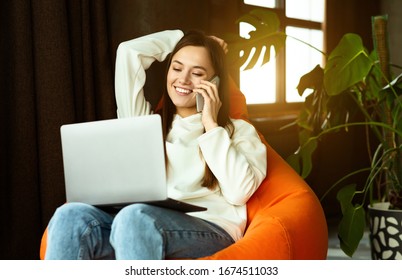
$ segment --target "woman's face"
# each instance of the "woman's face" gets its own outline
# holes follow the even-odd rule
[[[214,76],[214,71],[208,52],[204,47],[192,46],[186,46],[179,50],[172,58],[171,64],[168,70],[167,79],[167,91],[173,103],[176,107],[176,113],[183,117],[186,117],[191,115],[197,113],[196,104],[195,92],[193,92],[194,87],[199,84],[201,80],[208,80]]]

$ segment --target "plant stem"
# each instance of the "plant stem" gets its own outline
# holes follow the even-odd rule
[[[306,45],[322,54],[323,55],[327,57],[327,54],[321,50],[310,44],[302,40],[287,34],[286,35],[286,36],[295,40]]]
[[[342,182],[347,179],[351,177],[360,173],[366,172],[371,170],[371,167],[367,167],[367,168],[360,169],[350,173],[346,175],[341,178],[328,188],[328,190],[321,196],[320,201],[322,202],[327,195],[337,186]]]

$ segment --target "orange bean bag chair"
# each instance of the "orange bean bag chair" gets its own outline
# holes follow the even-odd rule
[[[201,259],[237,259],[244,260],[249,259],[254,260],[259,259],[263,260],[326,259],[328,246],[328,234],[325,216],[319,200],[311,189],[306,183],[269,145],[260,134],[261,139],[267,145],[267,176],[259,188],[247,203],[248,215],[248,221],[246,231],[243,238],[232,245],[212,255]],[[240,91],[232,80],[231,82],[231,117],[236,118],[248,119],[247,109],[244,95]],[[46,250],[47,234],[47,229],[43,235],[40,248],[40,258],[44,259]]]

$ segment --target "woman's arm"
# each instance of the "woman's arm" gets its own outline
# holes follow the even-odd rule
[[[261,141],[254,127],[250,124],[242,120],[234,120],[235,128],[234,134],[231,139],[226,130],[221,127],[216,128],[206,133],[199,138],[199,144],[204,158],[209,167],[218,180],[221,191],[226,200],[230,203],[236,205],[244,205],[256,190],[264,179],[266,175],[267,162],[266,161],[266,147]]]
[[[182,30],[168,30],[155,33],[124,42],[119,45],[116,58],[115,85],[115,95],[117,106],[117,112],[118,118],[129,117],[149,114],[152,113],[151,106],[145,99],[143,91],[143,87],[145,83],[146,77],[145,70],[149,68],[152,63],[156,60],[163,61],[173,49],[177,43],[183,36]]]

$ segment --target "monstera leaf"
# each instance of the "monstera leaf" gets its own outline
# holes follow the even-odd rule
[[[351,87],[361,81],[366,77],[373,65],[368,53],[364,46],[360,37],[357,34],[349,33],[344,35],[338,45],[330,55],[327,62],[324,73],[324,85],[328,94],[331,95],[336,95]]]
[[[284,45],[286,36],[284,32],[279,31],[280,22],[275,12],[260,9],[255,9],[237,19],[237,23],[245,22],[253,26],[256,30],[249,32],[249,39],[243,38],[236,34],[230,34],[226,35],[225,39],[229,46],[228,60],[237,66],[243,66],[249,58],[250,59],[245,66],[245,70],[253,68],[255,66],[261,55],[263,53],[263,58],[262,65],[270,61],[271,53],[271,46],[274,46],[276,54]],[[242,57],[239,53],[243,53]]]
[[[358,192],[355,185],[349,185],[338,191],[337,198],[340,203],[343,216],[339,225],[338,237],[339,237],[341,249],[349,256],[352,257],[358,246],[363,236],[366,225],[365,220],[366,219],[364,207],[361,205],[353,205],[353,198]]]
[[[309,138],[308,133],[307,131],[301,131],[298,138],[308,138],[308,140],[304,139],[299,141],[304,143],[297,152],[291,155],[287,158],[287,162],[305,179],[310,173],[312,169],[313,165],[312,160],[312,156],[317,147],[318,143],[318,139],[313,137]]]

